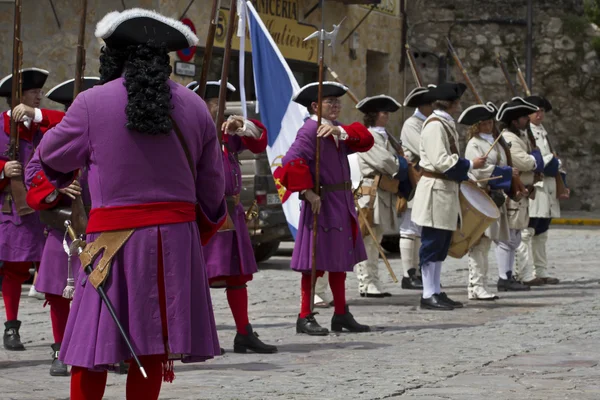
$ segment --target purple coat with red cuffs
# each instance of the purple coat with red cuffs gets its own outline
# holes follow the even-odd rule
[[[187,362],[203,361],[220,354],[201,240],[217,229],[225,215],[223,164],[214,123],[203,100],[188,88],[168,80],[172,107],[171,116],[177,122],[189,151],[193,174],[181,143],[175,133],[152,135],[144,134],[126,129],[128,96],[122,77],[79,93],[62,122],[47,133],[39,148],[43,171],[55,187],[64,187],[71,183],[74,171],[84,166],[88,172],[88,184],[93,208],[175,202],[198,204],[202,222],[199,226],[195,221],[149,226],[137,229],[114,257],[111,271],[103,286],[138,355],[164,354],[167,350],[171,357]],[[104,370],[110,365],[132,358],[116,326],[94,287],[88,283],[86,273],[80,269],[76,283],[75,293],[59,358],[69,365]],[[158,282],[159,261],[157,256],[162,253],[166,315],[165,322],[161,317]],[[163,321],[168,329],[168,341],[163,338]],[[87,235],[87,242],[95,241],[99,233]]]
[[[252,280],[252,275],[258,271],[249,234],[247,227],[244,206],[240,203],[235,206],[234,212],[230,215],[236,230],[217,232],[204,248],[205,259],[208,276],[212,285],[219,287],[223,287],[223,281],[226,277],[241,276],[247,281]],[[267,145],[267,130],[258,120],[251,120],[261,131],[261,136],[257,139],[241,136],[226,134],[222,135],[226,144],[223,154],[223,161],[225,177],[225,196],[234,196],[240,194],[242,186],[242,176],[240,166],[236,158],[237,154],[247,149],[256,154],[263,152]]]
[[[323,193],[321,211],[318,216],[317,253],[316,267],[318,271],[341,272],[353,271],[353,266],[367,258],[363,241],[358,228],[358,222],[352,190],[343,190]],[[355,152],[366,152],[374,145],[374,138],[363,124],[356,122],[347,126],[342,126],[349,136],[346,140],[340,140],[338,147],[333,136],[321,139],[320,172],[320,186],[333,185],[351,182],[349,162],[347,156]],[[300,192],[314,187],[316,156],[317,122],[312,119],[307,119],[297,135],[296,139],[282,160],[284,170],[283,171],[282,183],[288,190]],[[290,268],[302,272],[309,272],[311,268],[313,213],[309,202],[303,200],[297,235]]]

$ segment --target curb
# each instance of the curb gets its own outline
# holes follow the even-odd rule
[[[588,226],[600,226],[600,219],[584,218],[558,218],[552,220],[551,225],[567,225]]]

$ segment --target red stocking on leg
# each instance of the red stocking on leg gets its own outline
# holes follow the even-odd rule
[[[107,371],[99,372],[94,372],[84,368],[78,367],[73,367],[71,373],[71,387],[70,400],[102,400],[104,394],[107,378]]]
[[[236,326],[237,332],[243,335],[247,335],[248,333],[246,329],[249,323],[248,312],[248,296],[247,289],[245,285],[239,286],[227,287],[227,298]]]
[[[344,272],[329,272],[329,282],[333,297],[334,300],[335,314],[342,315],[346,313],[345,309],[346,305],[345,287],[346,273]]]
[[[55,343],[62,343],[63,338],[70,310],[70,300],[61,296],[46,294],[46,299],[50,305],[50,314],[51,318],[53,335]]]
[[[18,316],[19,304],[21,296],[22,283],[26,281],[30,276],[29,269],[32,264],[29,262],[4,262],[3,269],[4,277],[2,283],[2,294],[6,311],[7,322],[17,320]]]
[[[301,305],[300,318],[305,318],[311,314],[310,306],[311,298],[311,273],[303,273],[301,283]]]
[[[130,360],[130,367],[127,378],[126,391],[126,400],[154,400],[158,399],[161,388],[163,375],[163,361],[166,355],[154,355],[152,356],[143,356],[139,357],[142,364],[148,376],[148,380],[143,377],[135,361]]]

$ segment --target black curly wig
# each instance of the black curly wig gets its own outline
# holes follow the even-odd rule
[[[153,135],[169,133],[173,127],[170,114],[172,108],[170,88],[168,82],[172,69],[167,49],[150,41],[143,45],[132,45],[122,49],[103,48],[100,57],[100,71],[101,84],[117,79],[123,75],[128,97],[128,103],[126,108],[127,122],[126,127],[131,130]]]

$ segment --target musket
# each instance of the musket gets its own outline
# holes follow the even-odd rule
[[[518,96],[518,93],[516,88],[510,77],[504,61],[499,53],[496,53],[496,62],[502,72],[506,82],[510,89],[513,96],[513,97]]]
[[[87,8],[87,0],[82,0],[82,8],[80,18],[77,52],[76,66],[73,99],[75,99],[80,92],[83,86],[83,80],[85,68],[85,39]],[[72,209],[72,222],[75,233],[81,236],[85,235],[88,221],[86,210],[83,203],[82,196],[80,195],[73,200],[71,205]]]
[[[113,305],[106,293],[102,284],[96,287],[96,289],[110,314],[127,346],[143,377],[147,379],[147,375],[124,329],[117,316]],[[77,236],[69,221],[65,221],[64,225],[67,233],[72,241],[72,243],[69,248],[76,251],[78,255],[81,255],[87,245],[85,241]],[[93,271],[93,267],[92,263],[87,265],[83,266],[84,272],[89,276]]]
[[[479,104],[485,104],[482,98],[479,94],[471,80],[465,68],[462,63],[449,38],[447,40],[448,48],[456,64],[463,76],[465,83],[474,96],[476,100]],[[510,196],[513,200],[518,201],[524,196],[528,195],[529,192],[518,176],[513,175],[511,179],[511,192]],[[507,163],[511,168],[513,167],[512,156],[509,145],[505,140],[495,123],[494,126],[496,139],[492,147],[497,143],[503,148],[507,158]]]
[[[324,0],[319,0],[321,12],[321,29],[313,33],[304,39],[304,41],[310,40],[317,37],[319,41],[318,53],[319,57],[319,77],[317,107],[317,129],[322,125],[322,108],[323,92],[324,70],[324,49],[326,40],[330,41],[329,47],[333,48],[338,32],[343,20],[337,25],[334,24],[332,32],[325,32],[325,25]],[[313,221],[311,267],[311,285],[310,308],[312,313],[314,309],[314,298],[316,282],[316,265],[317,243],[318,219],[318,214],[313,213]],[[316,141],[315,180],[314,190],[317,196],[320,196],[320,160],[321,140],[317,136]]]
[[[10,132],[9,145],[6,154],[10,161],[19,161],[19,122],[14,119],[14,109],[21,103],[22,91],[22,75],[21,68],[23,53],[21,33],[22,0],[15,0],[13,54],[12,77],[11,100],[12,117],[10,120]],[[14,201],[15,207],[18,215],[23,216],[36,212],[28,206],[26,202],[27,191],[24,182],[23,175],[10,178],[10,193],[6,193],[2,207],[2,212],[6,214],[12,214],[12,206],[11,202]],[[25,165],[22,166],[24,171]]]
[[[228,75],[231,55],[231,47],[234,31],[235,19],[237,11],[237,0],[231,0],[228,22],[223,61],[218,102],[218,106],[216,126],[218,135],[219,143],[222,143],[222,127],[224,120],[224,115],[226,103]],[[202,97],[204,92],[199,92]]]
[[[556,187],[556,198],[569,198],[568,190],[564,182],[564,180],[561,174],[557,173],[555,177]],[[527,96],[531,96],[531,91],[527,84],[521,69],[518,61],[515,56],[514,62],[517,72],[518,79],[521,85]],[[537,147],[535,139],[529,125],[527,131],[528,136],[533,148]],[[549,136],[547,134],[546,138],[551,152],[554,156],[558,158],[550,140]],[[537,179],[542,180],[541,176],[538,176]]]
[[[204,97],[206,89],[206,85],[208,77],[208,71],[210,67],[210,61],[211,63],[213,49],[216,30],[218,24],[218,20],[220,8],[220,0],[213,0],[210,17],[209,28],[206,40],[202,68],[200,78],[198,84],[199,84],[197,92],[201,97]],[[233,21],[229,19],[231,25]],[[217,130],[219,130],[220,126],[217,126]]]
[[[423,87],[423,79],[418,67],[416,61],[408,43],[405,45],[406,49],[406,53],[411,71],[416,84],[419,87]]]

